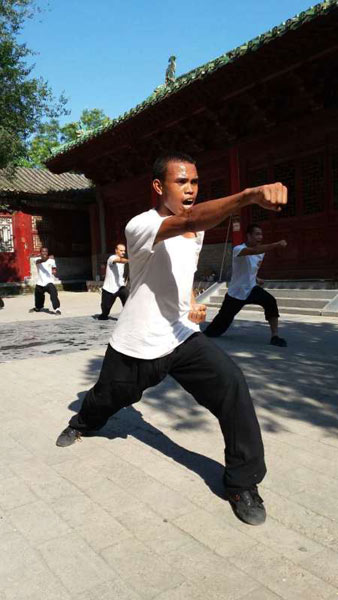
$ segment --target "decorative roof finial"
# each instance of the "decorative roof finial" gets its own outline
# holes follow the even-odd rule
[[[167,66],[165,77],[165,84],[168,85],[175,82],[176,74],[175,76],[176,68],[176,56],[170,56],[169,61],[168,68]]]

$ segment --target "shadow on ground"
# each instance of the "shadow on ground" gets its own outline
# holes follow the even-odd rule
[[[242,368],[248,381],[255,403],[258,408],[262,429],[275,433],[288,429],[290,419],[305,422],[336,435],[338,427],[337,402],[337,367],[335,354],[337,326],[331,324],[293,323],[288,329],[289,348],[275,348],[265,343],[267,332],[265,323],[242,322],[227,335],[214,341],[222,350],[228,352]],[[111,439],[118,437],[126,438],[130,435],[174,460],[200,476],[214,494],[224,498],[224,491],[222,483],[223,465],[212,459],[182,447],[153,425],[144,420],[141,412],[132,406],[117,413],[97,434]],[[172,378],[168,377],[159,385],[146,391],[143,401],[167,416],[167,428],[189,430],[208,430],[211,424],[207,413]],[[91,387],[98,377],[103,358],[103,354],[89,360],[83,379]],[[74,411],[78,411],[85,393],[81,392],[77,400],[68,407]]]
[[[248,382],[256,407],[263,410],[259,411],[260,422],[263,430],[274,432],[287,430],[292,421],[309,423],[331,435],[337,435],[338,425],[337,377],[338,339],[338,325],[330,323],[309,323],[289,322],[284,327],[289,346],[285,348],[276,348],[268,344],[269,332],[267,324],[247,321],[238,321],[228,334],[213,341],[225,352],[229,354],[242,369]],[[208,430],[210,421],[206,417],[206,412],[171,378],[167,377],[161,384],[148,390],[143,400],[170,417],[170,427],[177,429],[201,429]],[[104,356],[90,360],[85,374],[85,382],[91,384],[97,378]]]
[[[227,334],[213,341],[224,351],[231,355],[244,371],[256,406],[265,409],[260,418],[262,428],[275,433],[284,428],[281,424],[281,418],[307,422],[333,435],[337,435],[338,423],[338,404],[336,391],[338,386],[337,366],[338,354],[338,325],[330,323],[308,323],[290,322],[284,328],[288,343],[288,348],[276,348],[267,344],[269,329],[265,323],[251,323],[247,321],[239,321]]]
[[[121,410],[109,420],[107,424],[99,431],[95,433],[95,436],[111,439],[122,438],[126,439],[129,435],[161,453],[200,476],[213,493],[224,500],[224,487],[222,481],[224,466],[212,459],[198,453],[186,449],[175,442],[161,431],[148,422],[144,420],[142,413],[133,406]],[[69,409],[73,411],[78,411],[86,392],[80,392],[78,396],[80,398],[69,405]]]

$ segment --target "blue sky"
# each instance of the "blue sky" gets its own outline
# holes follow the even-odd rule
[[[169,55],[177,55],[177,75],[184,73],[218,56],[308,8],[312,5],[309,0],[177,0],[173,3],[166,0],[60,0],[39,1],[40,6],[46,9],[42,14],[27,22],[21,36],[27,46],[38,53],[34,58],[34,75],[47,79],[55,94],[59,95],[64,90],[69,100],[68,107],[72,114],[64,120],[77,120],[84,108],[101,108],[109,117],[116,117],[145,99],[159,84],[163,83]]]

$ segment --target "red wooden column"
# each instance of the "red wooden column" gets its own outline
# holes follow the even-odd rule
[[[240,176],[239,161],[238,146],[234,146],[230,148],[229,155],[230,186],[230,193],[235,194],[241,191],[240,184]],[[244,237],[241,225],[241,221],[240,214],[233,214],[232,223],[232,240],[233,246],[239,245],[244,241]]]
[[[16,265],[19,281],[23,281],[25,277],[30,277],[30,257],[32,249],[32,233],[31,216],[21,212],[17,212],[13,217],[13,232],[16,261]]]

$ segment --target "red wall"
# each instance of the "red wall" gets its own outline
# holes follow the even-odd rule
[[[227,148],[200,156],[198,162],[200,185],[198,200],[203,201],[228,195],[244,188],[280,180],[289,187],[289,205],[280,215],[252,207],[243,210],[239,216],[233,215],[236,226],[232,228],[231,240],[234,245],[244,241],[246,226],[251,222],[257,222],[262,227],[266,243],[283,239],[287,239],[288,245],[286,249],[277,250],[265,257],[261,276],[272,279],[338,278],[338,245],[337,240],[338,218],[338,119],[328,119],[326,113],[318,113],[308,120],[287,123],[279,130],[273,130],[253,139],[241,141],[236,148]],[[124,229],[127,221],[135,215],[153,206],[154,200],[149,177],[104,185],[100,190],[105,206],[107,252],[112,251],[118,241],[124,241]],[[219,226],[205,233],[205,244],[217,244],[225,241],[227,229],[227,219]],[[264,178],[260,181],[259,174]]]
[[[31,216],[20,212],[18,212],[11,215],[7,213],[0,215],[12,219],[14,252],[4,252],[0,253],[0,282],[22,281],[30,275],[30,266],[29,259],[32,252]]]
[[[307,125],[287,129],[281,133],[276,144],[276,136],[266,137],[259,142],[243,144],[240,150],[241,162],[241,182],[243,187],[262,184],[261,177],[268,180],[264,182],[281,181],[289,188],[289,201],[287,206],[280,214],[262,210],[256,207],[251,207],[242,211],[241,220],[243,229],[251,222],[257,222],[262,228],[265,242],[272,242],[284,239],[289,243],[285,249],[279,249],[266,255],[261,272],[262,276],[269,279],[302,279],[321,278],[338,279],[338,245],[337,241],[338,221],[338,146],[337,141],[338,123],[318,118]]]
[[[39,254],[41,244],[47,246],[50,253],[60,257],[91,256],[89,218],[87,211],[61,210],[39,210],[38,215],[43,218],[37,222],[37,229],[32,230],[32,214],[17,212],[11,215],[7,214],[1,214],[12,219],[13,232],[14,252],[0,252],[0,282],[19,282],[30,276],[30,257]]]

